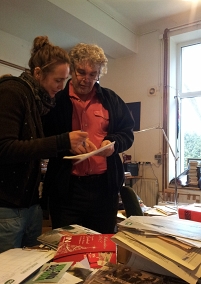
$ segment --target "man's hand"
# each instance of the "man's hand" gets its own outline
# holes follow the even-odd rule
[[[94,144],[95,143],[93,143],[87,138],[84,145],[83,145],[88,153],[93,151],[98,149],[97,148]]]
[[[105,157],[111,156],[113,154],[114,150],[114,145],[113,143],[110,147],[97,154],[97,155]],[[102,141],[100,148],[105,146],[111,143],[111,141],[107,140],[103,140],[105,141]]]

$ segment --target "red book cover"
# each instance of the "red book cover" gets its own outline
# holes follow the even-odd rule
[[[201,207],[195,204],[189,204],[191,205],[187,205],[179,206],[178,209],[179,218],[182,219],[190,220],[194,221],[201,222]]]
[[[54,261],[59,262],[63,262],[72,261],[75,263],[80,261],[86,257],[88,260],[91,267],[96,268],[103,266],[107,262],[109,261],[116,264],[116,244],[110,238],[115,234],[83,234],[81,235],[63,236],[60,241],[57,251],[54,257]]]

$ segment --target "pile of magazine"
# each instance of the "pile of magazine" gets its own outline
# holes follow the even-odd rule
[[[39,242],[49,247],[54,250],[57,250],[59,242],[63,236],[69,236],[81,234],[99,234],[98,232],[94,231],[82,226],[76,224],[72,224],[74,225],[71,225],[55,229],[48,231],[40,235],[37,239]]]

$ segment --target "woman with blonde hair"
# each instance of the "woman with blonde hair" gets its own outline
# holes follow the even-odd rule
[[[37,237],[41,234],[42,226],[42,212],[39,202],[39,194],[38,189],[41,175],[40,162],[42,158],[57,157],[59,153],[64,153],[69,149],[73,151],[78,145],[83,143],[88,136],[87,132],[76,131],[72,132],[65,132],[45,138],[43,133],[41,117],[47,114],[55,105],[55,96],[57,92],[62,90],[69,74],[69,56],[65,50],[50,43],[47,36],[39,36],[34,39],[29,64],[29,70],[24,71],[19,77],[9,76],[3,76],[0,80],[0,252],[13,248],[27,246],[33,246],[37,244]]]

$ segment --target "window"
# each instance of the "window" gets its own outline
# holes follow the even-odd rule
[[[201,159],[201,43],[190,42],[188,43],[178,44],[178,54],[179,58],[177,66],[178,70],[177,75],[178,73],[177,83],[178,81],[178,94],[179,107],[177,144],[180,160],[180,164],[179,166],[181,174],[188,166],[188,159],[192,159],[194,158]]]
[[[201,82],[200,78],[201,72],[201,43],[196,43],[198,44],[190,44],[186,46],[181,45],[181,93],[183,97],[184,95],[185,94],[190,93],[201,92]]]

